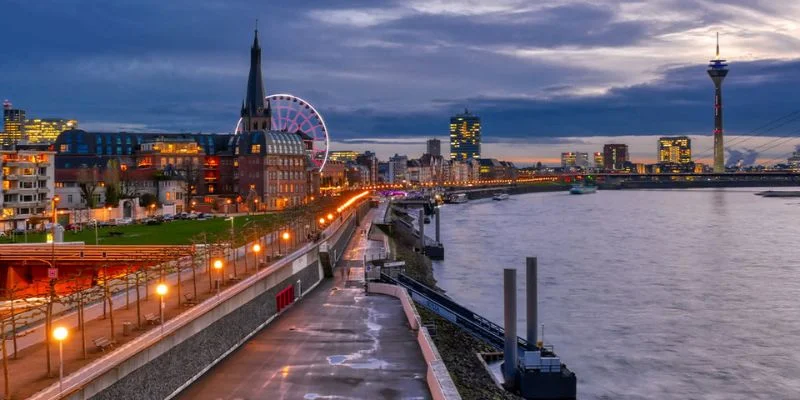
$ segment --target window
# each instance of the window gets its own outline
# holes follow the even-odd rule
[[[172,193],[170,192],[166,192],[165,195],[167,201],[171,201],[172,199]]]
[[[61,144],[59,147],[59,151],[63,153],[68,152],[69,152],[69,144]]]
[[[260,154],[260,144],[252,144],[251,147],[250,153],[253,154]]]
[[[67,202],[69,203],[73,203],[73,194],[72,196],[71,194],[67,196]]]

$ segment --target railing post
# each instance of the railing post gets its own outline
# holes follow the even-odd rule
[[[503,375],[507,387],[516,387],[516,381],[518,358],[516,320],[516,270],[507,268],[504,271],[504,325],[505,333]]]

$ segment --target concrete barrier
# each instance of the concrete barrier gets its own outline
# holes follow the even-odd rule
[[[286,257],[172,319],[165,322],[163,336],[160,329],[152,330],[64,378],[63,393],[57,383],[30,397],[35,400],[60,398],[81,399],[109,399],[130,398],[134,392],[136,398],[172,398],[277,317],[276,294],[290,285],[302,286],[304,295],[323,281],[323,274],[319,258],[319,243],[309,243]],[[343,224],[331,228],[331,234],[339,234],[339,230],[348,226],[347,221],[353,218],[354,213],[344,216]]]
[[[417,340],[428,367],[426,377],[429,389],[434,400],[460,400],[461,397],[427,329],[421,325],[421,318],[407,291],[399,286],[380,283],[369,283],[367,290],[371,293],[389,295],[400,299],[409,324],[412,329],[417,330]]]

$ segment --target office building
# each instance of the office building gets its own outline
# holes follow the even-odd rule
[[[396,154],[392,157],[390,157],[388,164],[388,183],[403,183],[407,180],[407,176],[408,158],[406,155],[400,155]]]
[[[686,136],[678,136],[676,137],[661,137],[658,141],[658,155],[657,159],[659,163],[687,164],[692,162],[691,151],[691,139]]]
[[[604,164],[603,157],[603,153],[601,152],[595,152],[593,153],[594,167],[597,169],[602,169]]]
[[[18,143],[23,139],[23,124],[25,120],[25,111],[20,109],[14,109],[12,104],[9,100],[5,100],[3,104],[3,113],[4,131],[0,139],[0,147],[9,147]]]
[[[619,170],[624,169],[624,164],[629,161],[628,145],[624,144],[605,144],[603,150],[603,168],[607,170]]]
[[[428,154],[434,156],[441,156],[441,141],[438,139],[432,138],[434,139],[429,139],[427,142],[427,149],[426,154]]]
[[[355,151],[346,150],[342,151],[330,151],[327,158],[331,161],[351,162],[355,162],[357,158],[361,153]]]
[[[23,137],[28,143],[35,144],[41,143],[46,144],[54,143],[59,134],[67,130],[76,129],[78,125],[77,120],[71,119],[59,119],[55,118],[49,119],[28,119],[23,122]]]
[[[561,155],[561,167],[566,169],[567,168],[574,168],[576,165],[576,153],[572,152],[562,152]]]
[[[481,151],[481,122],[480,117],[469,112],[466,108],[464,113],[453,116],[450,120],[450,160],[463,161],[469,159],[480,159]]]

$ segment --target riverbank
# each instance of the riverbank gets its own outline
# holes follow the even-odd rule
[[[472,337],[450,322],[422,308],[417,307],[424,325],[434,326],[432,337],[447,368],[451,375],[462,398],[468,400],[500,399],[505,400],[520,400],[522,397],[515,396],[496,386],[490,375],[478,358],[478,353],[494,351],[491,347]],[[414,250],[414,239],[395,231],[394,233],[386,232],[390,239],[390,245],[397,260],[405,261],[405,273],[412,278],[437,290],[441,290],[436,284],[431,261],[428,257]]]

